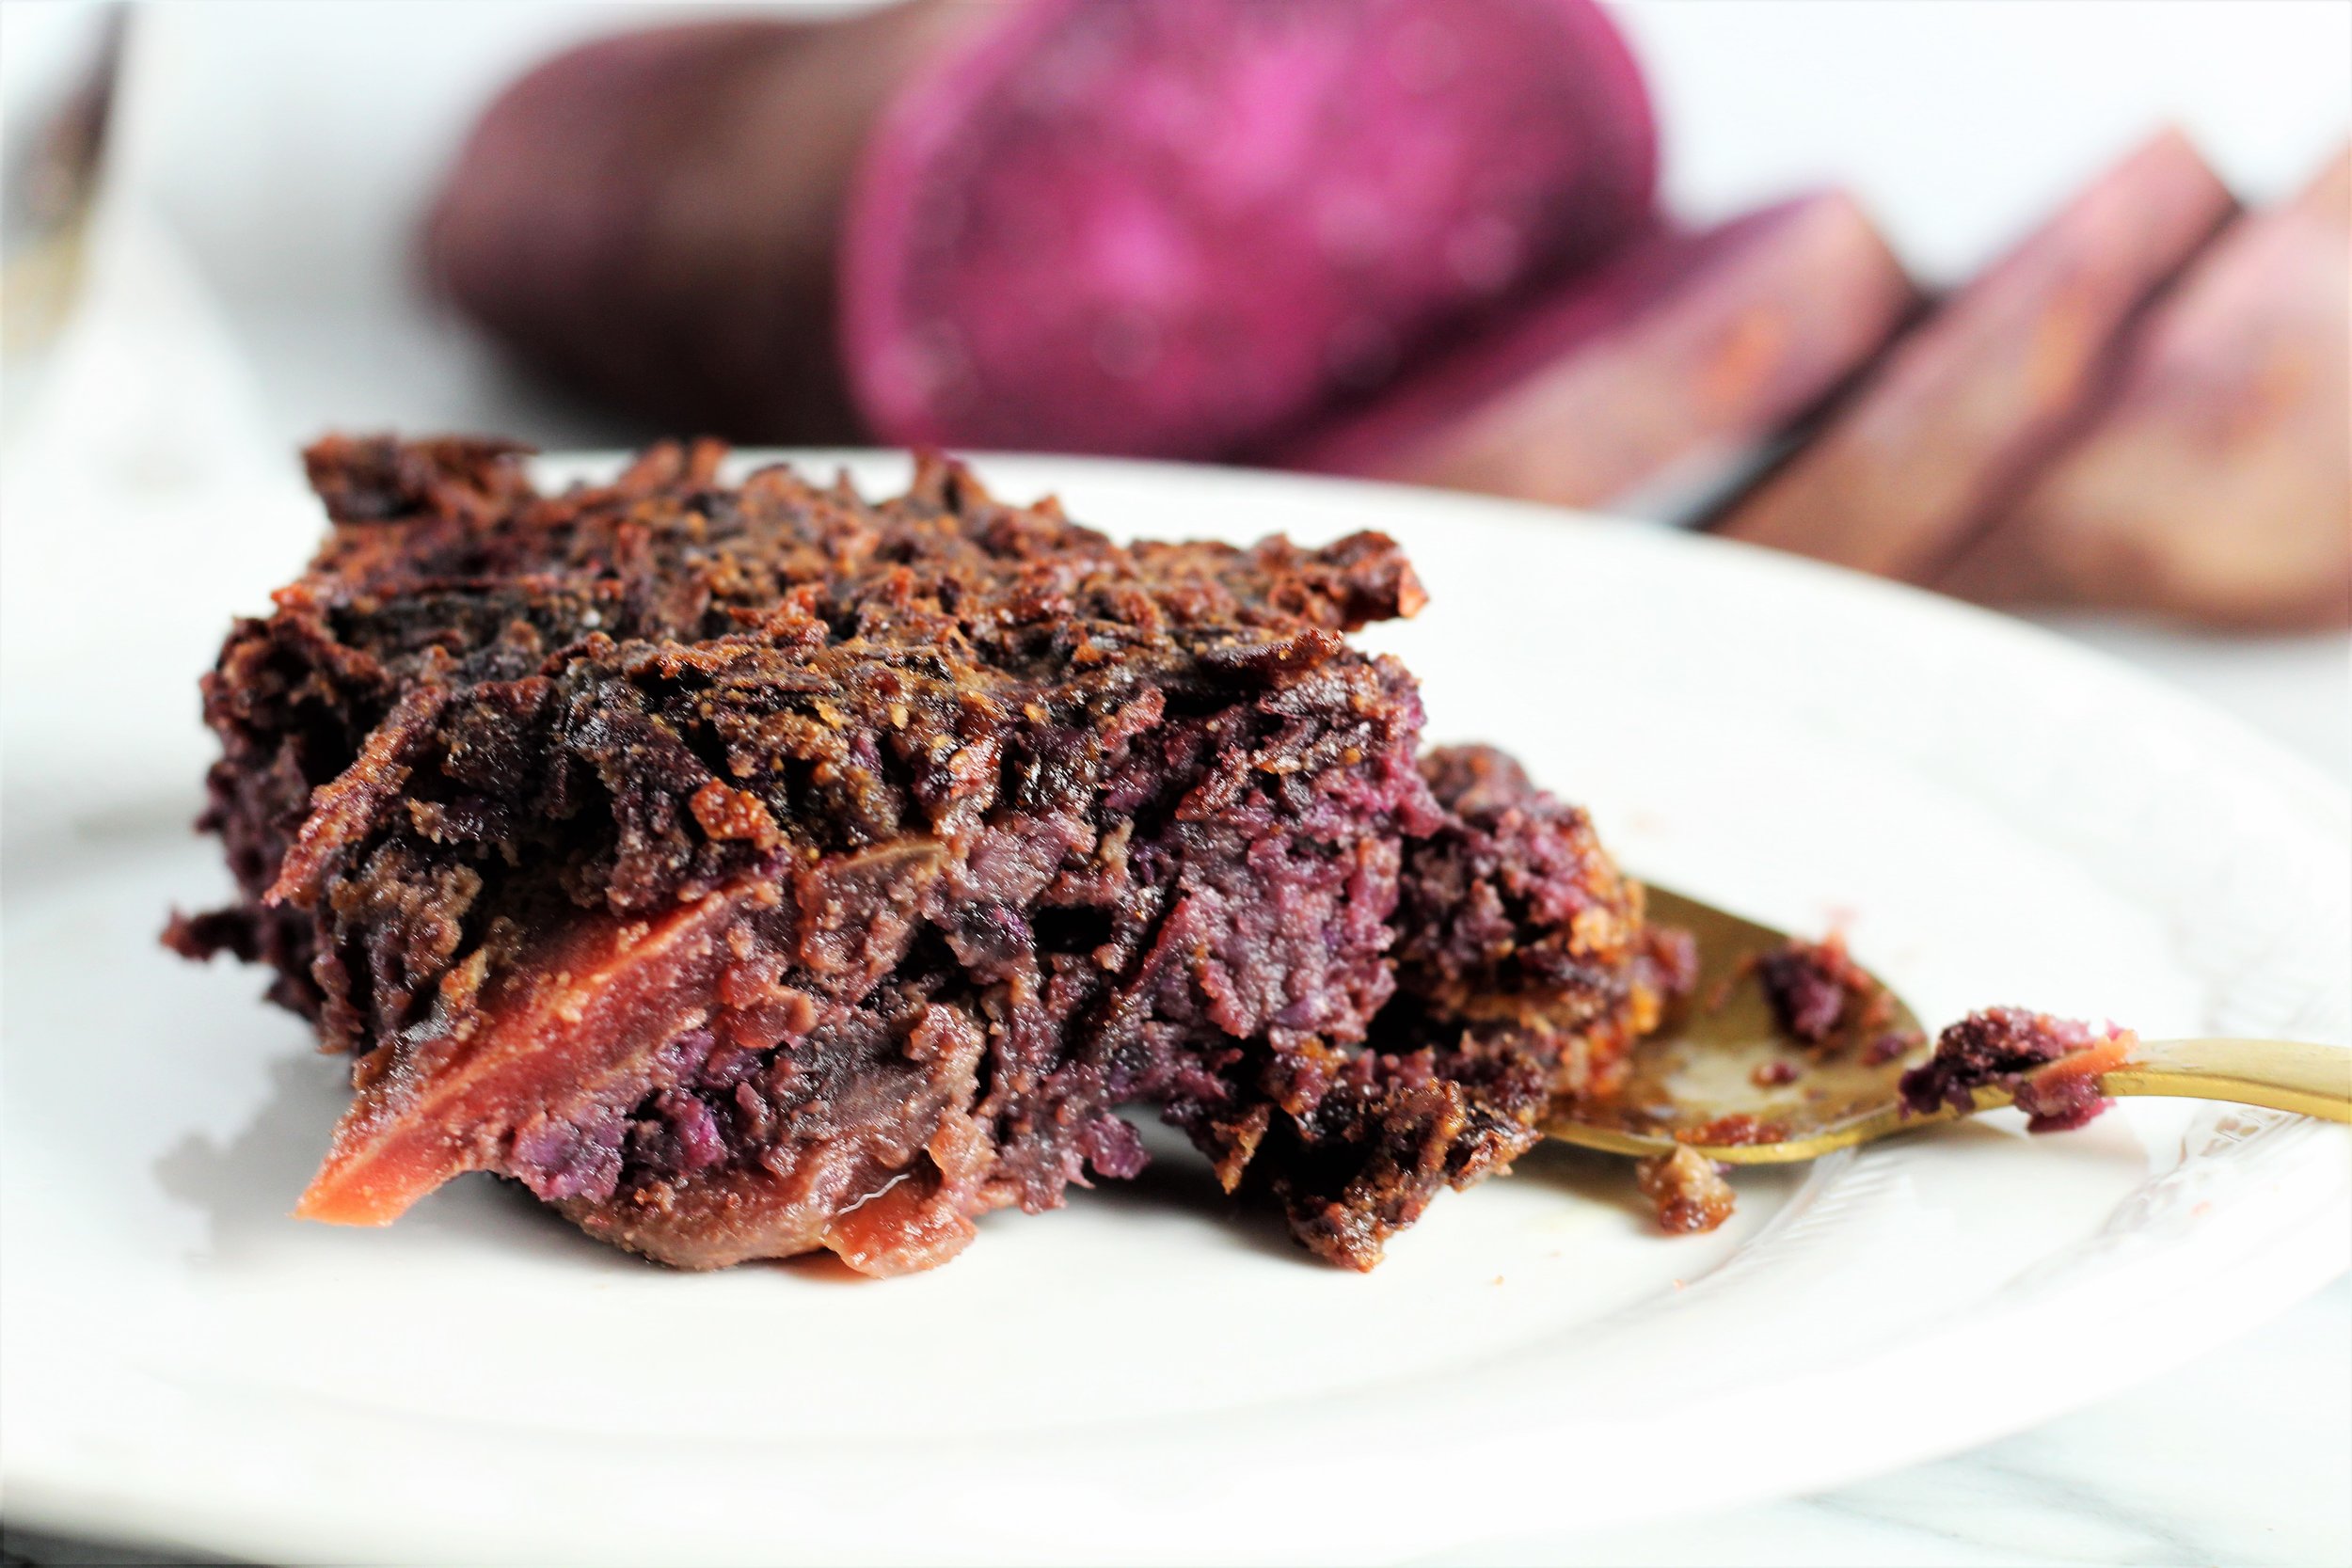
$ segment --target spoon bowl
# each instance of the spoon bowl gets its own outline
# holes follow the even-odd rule
[[[1646,909],[1652,922],[1690,931],[1701,956],[1696,982],[1658,1030],[1638,1042],[1622,1089],[1609,1101],[1568,1104],[1546,1126],[1548,1134],[1584,1147],[1635,1157],[1657,1157],[1686,1146],[1716,1161],[1736,1164],[1797,1163],[1891,1134],[2012,1103],[2011,1091],[1997,1085],[1975,1088],[1968,1110],[1945,1104],[1924,1112],[1906,1107],[1899,1081],[1933,1053],[1932,1040],[1913,1009],[1875,974],[1881,999],[1867,1028],[1845,1028],[1818,1045],[1793,1039],[1778,1023],[1756,970],[1756,960],[1791,941],[1787,933],[1650,883]],[[2097,1063],[2102,1096],[2152,1095],[2217,1099],[2352,1122],[2352,1050],[2306,1042],[2226,1039],[2138,1042],[2124,1060]]]

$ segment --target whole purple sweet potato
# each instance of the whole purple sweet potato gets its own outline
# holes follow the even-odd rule
[[[841,261],[845,355],[858,405],[879,436],[896,441],[1214,458],[1254,445],[1374,384],[1471,313],[1617,247],[1651,222],[1656,154],[1648,99],[1620,37],[1590,0],[1161,0],[1152,5],[1027,0],[969,47],[941,55],[902,90],[863,160],[849,205]]]
[[[2216,232],[2233,209],[2228,191],[2183,135],[2166,130],[2100,176],[2053,218],[1899,341],[1795,454],[1730,508],[1717,525],[1724,533],[1885,575],[1923,580],[1935,577],[2046,455],[2080,425],[2113,372],[2119,341],[2135,315]]]
[[[1790,200],[1697,234],[1660,233],[1495,323],[1461,348],[1401,381],[1393,389],[1276,456],[1288,467],[1480,491],[1568,505],[1598,505],[1750,446],[1784,428],[1868,360],[1912,312],[1918,300],[1899,263],[1852,198],[1834,190]]]

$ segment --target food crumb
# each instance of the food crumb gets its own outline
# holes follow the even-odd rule
[[[2111,1103],[2098,1092],[2100,1075],[2128,1060],[2137,1045],[2137,1035],[2109,1023],[2103,1028],[2014,1007],[1995,1007],[1974,1013],[1942,1031],[1932,1058],[1901,1076],[1900,1090],[1906,1107],[1915,1114],[1929,1114],[1946,1105],[1964,1114],[1974,1106],[1974,1090],[1987,1086],[2005,1089],[2028,1118],[2028,1132],[2039,1132],[2076,1129],[2097,1117]]]
[[[1683,1234],[1711,1231],[1722,1225],[1733,1212],[1734,1193],[1722,1175],[1724,1168],[1686,1145],[1671,1154],[1638,1161],[1635,1173],[1640,1190],[1655,1203],[1660,1227],[1670,1232]]]
[[[1699,970],[1699,958],[1696,941],[1692,933],[1677,927],[1648,926],[1644,929],[1638,960],[1643,976],[1663,1004],[1677,1003],[1690,995],[1695,987]]]
[[[1883,1020],[1886,1005],[1881,986],[1850,957],[1842,936],[1834,931],[1819,943],[1794,940],[1756,959],[1756,973],[1777,1025],[1788,1037],[1808,1044],[1821,1045],[1847,1028],[1866,1028]]]
[[[1890,1030],[1879,1034],[1867,1044],[1862,1053],[1865,1066],[1882,1066],[1908,1054],[1924,1042],[1924,1036],[1916,1030]]]
[[[1784,1059],[1775,1059],[1758,1065],[1751,1073],[1751,1081],[1757,1087],[1782,1086],[1794,1083],[1800,1074],[1796,1065]]]
[[[1682,1134],[1691,1144],[1705,1147],[1747,1146],[1783,1141],[1789,1135],[1787,1123],[1777,1120],[1763,1120],[1744,1113],[1731,1113]]]

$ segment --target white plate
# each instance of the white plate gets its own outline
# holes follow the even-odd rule
[[[56,587],[96,546],[17,527],[8,613],[4,1044],[5,1484],[12,1521],[298,1561],[1391,1560],[1830,1486],[2024,1427],[2185,1358],[2273,1312],[2347,1266],[2352,1146],[2339,1131],[2265,1114],[2140,1101],[2072,1136],[2030,1140],[1996,1122],[1739,1180],[1740,1213],[1711,1238],[1656,1235],[1620,1167],[1596,1156],[1539,1151],[1511,1179],[1445,1199],[1364,1278],[1309,1263],[1263,1218],[1229,1212],[1187,1157],[1046,1216],[996,1215],[951,1267],[884,1284],[808,1263],[680,1276],[607,1252],[485,1179],[459,1180],[383,1233],[285,1219],[342,1101],[339,1073],[243,970],[183,965],[154,944],[167,909],[221,894],[213,847],[185,835],[204,753],[186,689],[230,608],[253,608],[256,570],[292,571],[290,509],[262,499],[214,517],[210,546],[159,533],[133,634]],[[1009,497],[1058,489],[1078,516],[1122,532],[1247,538],[1384,528],[1409,546],[1433,594],[1421,620],[1375,634],[1422,673],[1436,737],[1494,736],[1597,817],[1635,869],[1798,929],[1847,919],[1854,944],[1931,1019],[2002,1001],[2125,1020],[2150,1033],[2347,1033],[2346,798],[2249,733],[2037,632],[1913,593],[1737,546],[1433,493],[1160,467],[1005,457],[980,468]],[[902,462],[860,459],[868,487],[899,483]]]

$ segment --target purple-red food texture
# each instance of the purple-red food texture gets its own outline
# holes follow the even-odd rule
[[[1996,1007],[1974,1013],[1943,1030],[1931,1059],[1902,1075],[1899,1088],[1907,1108],[1919,1115],[1947,1107],[1965,1113],[1973,1107],[1973,1090],[1988,1086],[2008,1089],[2034,1132],[2068,1130],[2087,1124],[2111,1103],[2099,1093],[2098,1074],[2126,1060],[2137,1042],[2133,1032],[2109,1024],[2103,1027],[2015,1007]]]

